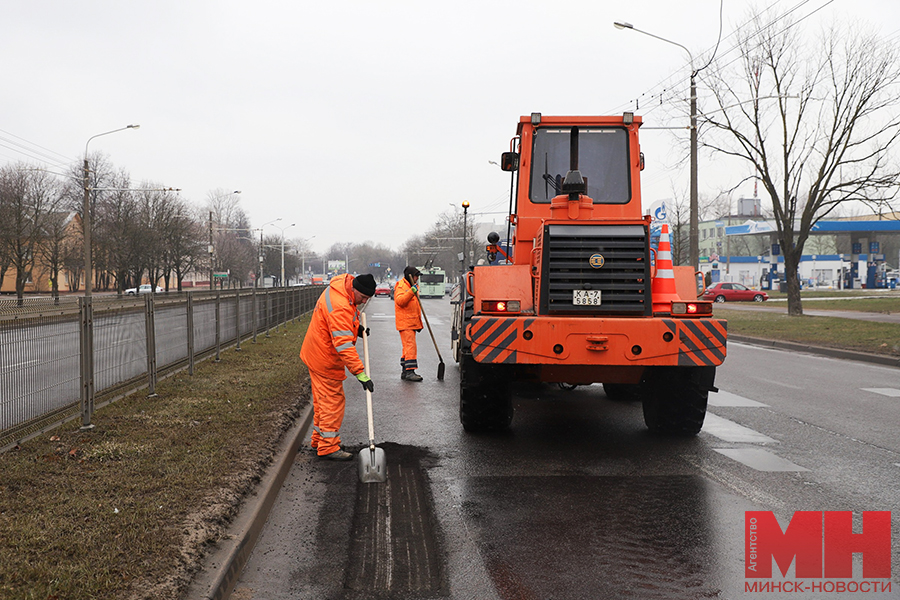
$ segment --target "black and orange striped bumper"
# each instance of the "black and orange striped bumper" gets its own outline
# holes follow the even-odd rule
[[[716,366],[722,364],[726,355],[727,324],[726,320],[708,319],[535,317],[531,316],[511,317],[477,316],[472,318],[466,330],[474,359],[481,363],[524,364],[621,365]]]

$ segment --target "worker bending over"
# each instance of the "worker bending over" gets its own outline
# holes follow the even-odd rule
[[[347,273],[333,278],[317,302],[299,355],[308,368],[311,380],[314,414],[314,424],[311,444],[317,451],[318,457],[333,460],[352,460],[352,454],[341,449],[339,432],[345,412],[345,398],[343,390],[343,382],[346,378],[345,368],[355,376],[366,390],[374,392],[374,384],[365,373],[364,366],[355,348],[356,339],[368,334],[368,330],[363,331],[360,322],[359,310],[375,292],[375,280],[371,274],[362,274],[355,278]]]

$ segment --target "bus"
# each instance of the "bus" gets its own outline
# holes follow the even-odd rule
[[[425,298],[442,298],[445,293],[445,271],[439,268],[433,267],[434,268],[416,267],[421,273],[418,284],[419,290],[419,296]]]

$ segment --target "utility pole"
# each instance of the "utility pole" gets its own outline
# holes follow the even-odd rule
[[[214,265],[213,260],[214,256],[213,233],[213,211],[209,211],[209,220],[208,224],[209,244],[208,248],[209,256],[209,289],[213,290],[213,275]]]

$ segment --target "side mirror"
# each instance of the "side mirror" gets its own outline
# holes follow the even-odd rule
[[[500,166],[503,171],[517,171],[519,167],[519,157],[518,153],[514,152],[504,152],[501,156],[501,162]]]

